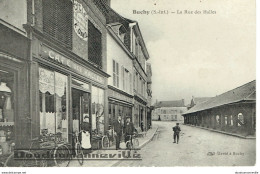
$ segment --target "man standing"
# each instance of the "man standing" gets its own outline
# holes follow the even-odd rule
[[[125,142],[127,142],[130,138],[130,134],[132,136],[134,133],[135,129],[133,123],[131,121],[130,117],[128,117],[126,118],[125,131]]]
[[[179,126],[179,123],[176,123],[176,126],[173,127],[174,135],[174,142],[172,143],[176,143],[176,137],[177,139],[177,145],[179,141],[179,134],[181,130]]]
[[[118,119],[115,121],[113,127],[114,125],[114,130],[116,141],[116,150],[121,149],[120,146],[120,142],[122,134],[122,127],[121,120],[121,116],[118,116]]]

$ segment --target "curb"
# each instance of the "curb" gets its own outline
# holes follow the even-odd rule
[[[214,132],[220,133],[223,134],[232,136],[245,139],[256,139],[256,137],[248,137],[240,135],[227,132],[216,130],[209,128],[198,126],[196,126],[188,124],[182,124],[188,126],[202,129],[207,130]]]
[[[153,133],[151,137],[152,138],[150,138],[146,141],[140,145],[140,150],[142,148],[150,142],[153,138],[159,127],[158,125],[157,127]],[[117,161],[115,162],[109,166],[106,167],[115,167],[123,161]]]

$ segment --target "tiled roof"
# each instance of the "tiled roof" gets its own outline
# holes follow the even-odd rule
[[[160,101],[154,104],[155,109],[156,108],[165,107],[185,107],[184,102],[184,100],[176,100],[174,101]]]
[[[243,101],[255,101],[256,99],[256,82],[255,80],[248,83],[234,89],[226,92],[222,94],[212,98],[207,101],[197,104],[185,113],[182,115],[184,115],[200,111],[205,110],[216,107],[224,105]]]

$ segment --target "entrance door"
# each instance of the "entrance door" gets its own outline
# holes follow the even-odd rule
[[[73,128],[73,132],[77,131],[81,131],[83,123],[84,122],[88,123],[88,125],[91,125],[90,108],[90,93],[76,89],[72,88],[72,110]],[[90,128],[89,132],[91,130]]]

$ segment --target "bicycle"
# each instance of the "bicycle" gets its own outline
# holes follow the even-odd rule
[[[105,135],[103,136],[101,142],[102,140],[102,149],[108,149],[110,146],[110,141],[107,135]]]
[[[126,143],[126,148],[130,150],[136,150],[139,146],[139,140],[135,137],[137,137],[135,133],[134,135],[127,135],[127,138],[129,136],[128,142],[127,140]]]
[[[55,164],[60,167],[63,166],[67,167],[69,165],[71,158],[71,154],[69,150],[68,145],[62,142],[56,142],[56,136],[52,134],[47,135],[43,139],[38,138],[33,138],[35,139],[30,140],[31,144],[29,150],[14,150],[11,154],[7,159],[4,164],[5,167],[46,167],[48,163],[47,162],[48,158],[42,158],[41,154],[40,157],[36,158],[37,155],[42,153],[48,151],[52,154],[53,154],[53,159]],[[46,139],[50,138],[51,136],[51,141],[46,141]],[[13,144],[12,143],[13,147],[15,146],[14,142]],[[44,140],[42,140],[45,139],[45,143]]]
[[[114,131],[113,130],[109,133],[107,130],[107,134],[102,137],[102,143],[101,141],[102,145],[102,149],[108,149],[111,145],[112,144],[116,141],[115,140]]]
[[[24,150],[13,150],[13,152],[9,155],[4,164],[4,167],[36,167],[38,166],[38,162],[34,154],[29,150],[30,151]],[[15,143],[12,143],[11,146],[12,149],[14,149],[15,145]],[[32,139],[31,141],[33,141]],[[31,147],[30,148],[31,150]]]
[[[84,132],[82,131],[78,132],[77,130],[73,135],[74,135],[74,140],[75,146],[74,144],[75,150],[75,155],[80,165],[82,166],[84,161],[84,154],[82,148],[81,142],[79,140],[80,133]]]

